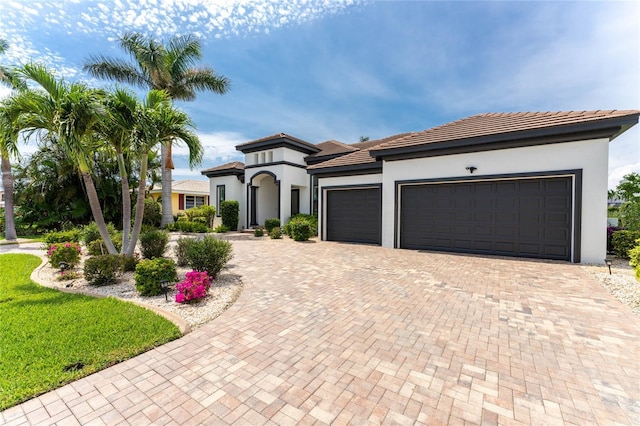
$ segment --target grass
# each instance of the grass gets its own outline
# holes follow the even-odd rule
[[[178,328],[169,321],[146,309],[112,298],[98,298],[66,293],[40,286],[29,279],[31,272],[42,262],[37,256],[21,254],[0,254],[0,410],[2,410],[165,343],[180,336]]]

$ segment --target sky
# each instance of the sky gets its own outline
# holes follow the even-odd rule
[[[127,59],[117,41],[126,32],[139,32],[165,42],[174,35],[193,33],[202,40],[203,62],[231,80],[231,89],[226,95],[200,93],[195,101],[177,103],[194,121],[206,154],[201,166],[190,171],[184,147],[175,149],[174,179],[207,179],[199,171],[228,162],[244,160],[234,145],[282,132],[315,144],[330,139],[355,144],[361,136],[376,139],[404,132],[422,130],[479,113],[496,112],[640,109],[640,2],[592,1],[486,1],[464,1],[258,0],[98,0],[16,1],[0,0],[0,36],[11,44],[0,63],[18,65],[32,61],[43,63],[68,81],[84,81],[93,86],[113,88],[113,83],[97,80],[82,72],[82,64],[92,55],[98,54]],[[625,173],[640,172],[640,124],[610,143],[609,187],[613,189]],[[32,144],[20,148],[26,154],[35,148]],[[0,89],[0,97],[8,95],[8,89]]]

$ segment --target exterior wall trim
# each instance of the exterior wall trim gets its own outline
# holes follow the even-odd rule
[[[444,178],[419,179],[405,180],[396,180],[394,183],[394,236],[393,249],[399,248],[399,212],[400,214],[399,195],[400,189],[402,185],[425,184],[449,183],[462,182],[480,182],[506,180],[515,180],[527,178],[559,177],[566,176],[573,178],[573,207],[571,247],[571,253],[570,257],[572,263],[580,263],[581,257],[581,227],[582,205],[582,169],[575,169],[571,170],[563,170],[491,175]]]
[[[275,161],[277,162],[273,162],[256,164],[245,166],[245,170],[247,169],[265,167],[279,165],[286,165],[299,168],[306,169],[305,165],[295,163],[287,161]]]
[[[274,178],[274,182],[278,189],[278,198],[277,202],[278,208],[278,218],[281,214],[281,189],[280,180],[278,180],[276,175],[272,172],[267,170],[263,170],[258,172],[251,177],[246,185],[246,220],[246,229],[250,228],[251,216],[250,206],[256,201],[251,199],[251,190],[253,179],[258,176],[264,174],[270,175]]]

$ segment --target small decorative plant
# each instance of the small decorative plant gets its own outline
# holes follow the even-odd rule
[[[269,234],[271,239],[280,239],[282,238],[282,234],[281,229],[280,227],[274,227],[270,232]]]
[[[280,227],[281,223],[279,218],[269,218],[265,220],[265,225],[264,225],[266,232],[270,234],[273,229],[277,227]]]
[[[256,227],[254,231],[254,236],[256,237],[260,237],[264,236],[264,232],[262,228],[260,227]]]
[[[106,254],[89,258],[85,261],[84,270],[85,279],[91,284],[96,285],[106,285],[115,283],[122,270],[123,257],[121,255],[111,254]]]
[[[60,268],[62,263],[66,270],[67,269],[71,268],[78,264],[80,260],[81,248],[77,242],[65,242],[63,243],[51,244],[46,252],[51,264],[55,268]]]
[[[81,275],[78,272],[74,271],[65,270],[61,270],[59,275],[55,278],[59,281],[68,281],[80,278]]]
[[[136,289],[141,296],[155,296],[163,293],[161,281],[175,282],[176,276],[176,266],[174,261],[170,259],[158,258],[154,259],[144,259],[137,264],[134,276]]]
[[[210,279],[207,272],[192,271],[185,274],[185,279],[176,285],[177,294],[175,300],[178,303],[193,303],[202,300],[207,296],[207,292],[210,287]]]

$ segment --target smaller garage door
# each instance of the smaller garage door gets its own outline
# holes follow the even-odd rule
[[[369,188],[334,189],[326,190],[326,230],[327,240],[332,241],[377,244],[381,244],[381,193],[379,187]]]
[[[571,177],[562,177],[537,178],[409,185],[401,186],[400,248],[450,251],[570,260],[572,220],[572,181]]]

